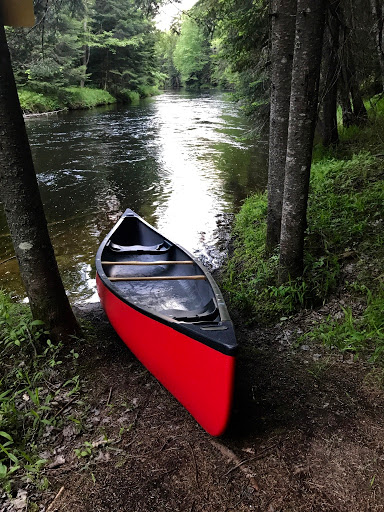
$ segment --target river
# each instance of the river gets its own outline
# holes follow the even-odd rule
[[[264,190],[266,185],[266,144],[248,138],[252,128],[250,121],[243,116],[238,106],[221,93],[165,92],[158,96],[127,107],[108,107],[84,111],[75,111],[57,115],[28,118],[26,124],[47,219],[58,262],[66,289],[73,303],[96,301],[94,255],[102,239],[126,208],[131,208],[171,239],[183,246],[211,267],[218,263],[222,256],[219,242],[220,226],[230,214],[236,212],[244,198],[256,191]],[[19,297],[24,297],[15,259],[0,264],[0,287]],[[0,216],[0,263],[14,254],[2,210]]]

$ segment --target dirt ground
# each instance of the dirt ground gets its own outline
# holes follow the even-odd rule
[[[28,495],[30,510],[68,512],[242,512],[249,511],[272,512],[325,512],[384,511],[384,396],[381,386],[381,373],[367,365],[314,344],[296,346],[296,331],[317,320],[321,312],[304,314],[293,322],[267,329],[247,328],[237,325],[237,334],[240,345],[233,416],[228,432],[219,439],[210,437],[181,406],[133,356],[114,333],[98,304],[79,311],[82,316],[95,327],[95,345],[87,344],[79,350],[78,369],[85,387],[80,398],[68,405],[62,413],[70,419],[64,429],[50,433],[49,442],[43,455],[52,461],[44,471],[51,485],[46,492]],[[13,510],[4,505],[2,510]]]

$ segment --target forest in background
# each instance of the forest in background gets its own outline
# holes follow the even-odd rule
[[[122,3],[114,0],[72,0],[52,1],[36,0],[35,5],[36,25],[32,28],[7,28],[7,37],[22,105],[25,111],[38,111],[53,110],[68,106],[72,108],[84,107],[117,101],[129,102],[154,93],[164,78],[161,74],[156,63],[155,48],[157,34],[154,21],[160,2],[128,0]]]

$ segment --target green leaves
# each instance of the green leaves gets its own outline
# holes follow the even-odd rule
[[[12,444],[13,442],[13,438],[7,433],[3,431],[0,431],[0,436],[4,437],[5,438],[11,442]]]

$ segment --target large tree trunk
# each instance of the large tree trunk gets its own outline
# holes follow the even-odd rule
[[[340,24],[336,17],[328,10],[328,23],[326,28],[325,37],[323,66],[324,74],[323,112],[323,145],[327,147],[332,145],[336,145],[339,141],[337,122],[337,99],[338,81],[340,70],[338,55]]]
[[[31,153],[21,109],[19,102],[3,25],[0,23],[0,199],[3,204],[22,278],[34,318],[42,320],[55,339],[65,339],[72,335],[79,333],[79,327],[70,307],[59,273],[49,235],[37,182]]]
[[[380,67],[381,73],[381,79],[383,88],[384,90],[384,56],[383,35],[384,25],[383,6],[381,0],[371,0],[371,7],[374,25],[375,40]]]
[[[290,109],[287,150],[280,245],[280,283],[302,275],[303,269],[303,253],[310,171],[314,135],[317,113],[318,94],[325,15],[325,0],[298,0],[296,23],[296,30],[292,77]]]
[[[271,4],[272,24],[271,71],[271,96],[269,142],[268,196],[267,238],[266,242],[267,250],[271,251],[279,244],[281,227],[281,217],[284,186],[284,175],[287,145],[292,66],[295,31],[295,20],[297,0],[272,0]]]

